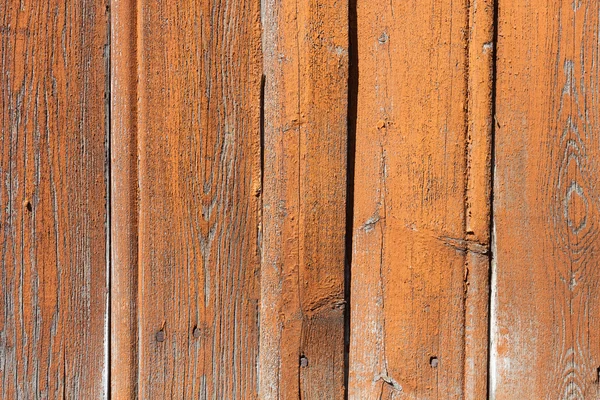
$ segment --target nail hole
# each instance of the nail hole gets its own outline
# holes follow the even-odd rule
[[[163,342],[165,339],[165,334],[164,330],[159,330],[156,334],[156,341],[159,342]]]
[[[308,366],[308,360],[305,355],[301,355],[300,360],[300,366],[304,368]]]
[[[437,357],[433,356],[434,357],[430,357],[430,364],[432,368],[437,368],[439,361]]]
[[[31,203],[27,198],[24,202],[24,206],[27,210],[27,211],[31,212],[32,210],[32,205]]]
[[[385,32],[384,31],[378,39],[379,43],[382,44],[386,43],[389,39],[389,37],[387,33]]]
[[[198,327],[194,327],[193,332],[193,337],[195,338],[199,338],[201,336],[201,332],[199,328]]]

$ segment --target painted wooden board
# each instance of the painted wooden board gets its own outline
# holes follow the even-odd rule
[[[255,398],[257,394],[259,283],[259,213],[261,202],[260,113],[261,67],[260,40],[260,2],[231,0],[159,2],[142,0],[137,2],[136,62],[138,74],[136,116],[139,203],[137,208],[138,254],[138,398]]]
[[[327,0],[323,1],[306,0],[288,1],[267,0],[263,4],[264,98],[264,197],[263,202],[260,343],[260,399],[344,399],[344,265],[345,243],[348,68],[348,4],[344,1]]]
[[[356,66],[350,69],[358,83],[355,96],[356,106],[353,244],[352,252],[349,398],[404,398],[408,399],[479,398],[486,397],[489,241],[489,180],[490,172],[493,9],[491,2],[359,1],[355,4]]]
[[[24,2],[8,0],[0,4],[1,71],[0,200],[1,256],[0,287],[0,397],[4,399],[69,398],[106,399],[108,385],[107,294],[107,152],[108,14],[104,0]]]
[[[497,108],[494,189],[494,217],[495,235],[490,396],[494,399],[599,398],[600,324],[600,241],[598,236],[600,216],[600,150],[599,53],[600,3],[587,0],[547,2],[536,0],[524,3],[500,0],[498,13]]]
[[[137,9],[135,0],[112,0],[110,5],[111,27],[111,122],[111,162],[110,166],[111,180],[111,224],[110,228],[111,240],[111,255],[110,260],[111,282],[110,367],[111,375],[110,386],[111,399],[136,399],[138,382],[138,207],[137,102],[137,80],[138,76],[137,61]]]

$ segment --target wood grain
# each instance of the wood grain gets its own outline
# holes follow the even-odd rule
[[[488,397],[488,375],[490,280],[490,256],[489,251],[491,235],[491,191],[494,90],[495,0],[472,0],[469,5],[468,68],[467,77],[468,91],[466,159],[465,224],[465,233],[468,241],[482,246],[479,251],[472,251],[467,254],[465,262],[465,278],[466,288],[465,295],[464,390],[463,394],[465,399],[480,400]]]
[[[4,399],[71,398],[97,399],[107,397],[108,374],[107,311],[107,176],[107,148],[108,15],[105,1],[50,1],[41,2],[4,1],[0,5],[1,62],[0,89],[1,128],[0,147],[0,214],[2,265],[0,280],[2,312],[0,318],[0,397]]]
[[[261,201],[260,120],[261,61],[260,50],[260,5],[258,1],[213,0],[209,1],[149,2],[137,1],[137,42],[138,94],[137,115],[139,211],[138,223],[139,269],[138,282],[139,398],[257,398],[257,387],[259,284],[259,212]]]
[[[389,2],[356,1],[356,16],[358,76],[351,297],[351,327],[349,381],[349,398],[395,398],[426,399],[449,398],[482,398],[486,395],[487,319],[491,116],[493,9],[491,2],[405,2],[393,0]]]
[[[137,16],[136,0],[111,0],[110,8],[111,24],[111,162],[111,207],[111,329],[110,333],[111,355],[111,399],[133,399],[137,397],[138,363],[138,306],[137,302],[138,282],[138,223],[137,130]]]
[[[344,265],[345,243],[348,70],[348,4],[344,1],[328,1],[300,0],[291,2],[268,0],[263,3],[264,99],[264,195],[263,202],[260,343],[260,399],[344,399]]]
[[[599,80],[599,55],[600,3],[586,0],[547,2],[538,0],[522,3],[499,0],[497,82],[497,128],[495,152],[494,203],[495,244],[491,368],[491,397],[496,399],[581,398],[599,398],[600,332],[599,271],[597,267],[600,259],[599,223],[600,189],[598,178],[600,149]]]

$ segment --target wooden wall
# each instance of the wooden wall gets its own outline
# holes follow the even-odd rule
[[[598,300],[600,248],[600,113],[600,5],[592,0],[529,1],[489,0],[293,0],[111,0],[26,2],[10,0],[0,4],[1,61],[0,214],[1,242],[0,399],[108,398],[121,399],[600,399],[600,304]]]

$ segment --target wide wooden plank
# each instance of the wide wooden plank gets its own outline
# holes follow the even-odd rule
[[[356,5],[357,66],[353,69],[357,82],[353,241],[351,279],[351,316],[349,398],[409,398],[413,399],[466,398],[480,399],[486,397],[489,219],[493,13],[492,2],[444,1],[359,1]]]
[[[599,55],[600,3],[591,0],[531,1],[525,3],[499,0],[497,82],[497,127],[495,152],[494,203],[495,242],[491,368],[491,397],[496,399],[599,398],[600,324],[600,241],[598,236],[600,216],[600,150]]]
[[[255,398],[257,393],[259,281],[259,251],[258,242],[261,177],[260,146],[261,30],[259,1],[228,0],[160,2],[142,0],[137,2],[137,65],[139,81],[137,85],[138,205],[139,288],[138,292],[139,398],[214,398],[218,399]]]
[[[1,92],[0,185],[1,268],[0,277],[2,311],[0,315],[0,397],[4,399],[62,398],[98,399],[107,397],[108,374],[107,311],[107,177],[107,148],[108,15],[105,0],[24,2],[11,0],[0,3],[1,64],[0,87]]]
[[[348,45],[348,4],[344,1],[329,0],[323,1],[308,0],[286,1],[268,0],[263,3],[264,97],[264,186],[262,244],[260,344],[260,399],[342,399],[344,395],[344,276],[346,189]]]

